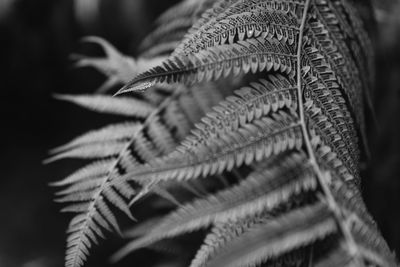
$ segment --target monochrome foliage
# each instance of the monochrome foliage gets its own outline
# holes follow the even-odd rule
[[[84,134],[53,150],[48,162],[68,158],[88,159],[93,161],[54,185],[61,188],[56,200],[67,205],[61,211],[76,213],[67,230],[66,267],[79,267],[84,265],[94,245],[114,230],[129,239],[127,244],[111,257],[115,262],[139,249],[170,241],[169,247],[179,246],[179,236],[202,230],[207,234],[197,251],[183,250],[189,257],[177,257],[174,266],[397,266],[396,260],[363,203],[360,192],[360,162],[368,153],[365,131],[364,108],[370,104],[370,91],[373,84],[373,46],[360,13],[362,3],[350,0],[185,0],[165,12],[157,21],[155,29],[142,43],[140,55],[135,59],[122,54],[100,37],[90,37],[85,40],[102,45],[107,58],[90,58],[75,56],[77,67],[92,66],[109,77],[94,95],[60,95],[56,97],[96,112],[119,116],[126,120]],[[117,217],[119,210],[135,221],[132,229],[121,231]],[[151,210],[143,219],[135,216],[135,208],[142,204]],[[106,94],[116,84],[124,85],[115,98]]]

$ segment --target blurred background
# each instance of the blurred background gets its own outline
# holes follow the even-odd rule
[[[70,94],[92,92],[104,82],[105,77],[91,69],[73,69],[69,54],[102,55],[98,46],[81,43],[80,38],[89,35],[97,35],[105,38],[125,54],[135,55],[138,43],[152,28],[152,21],[164,10],[178,0],[23,0],[0,0],[0,93],[2,101],[0,105],[1,128],[0,149],[2,174],[0,178],[0,266],[9,267],[19,266],[32,267],[63,266],[65,230],[72,215],[59,213],[60,206],[52,201],[53,189],[47,186],[49,182],[60,179],[74,170],[76,163],[71,161],[42,165],[48,150],[87,130],[105,125],[109,118],[91,113],[62,102],[58,102],[51,97],[56,93]],[[370,23],[375,30],[377,53],[377,84],[374,97],[378,125],[370,123],[371,160],[364,165],[363,193],[369,209],[377,221],[390,246],[400,256],[400,61],[400,0],[376,0],[374,8],[378,24]],[[87,266],[107,266],[107,256],[121,245],[121,240],[115,239],[103,243],[90,258]],[[120,266],[128,266],[129,262],[122,262]]]

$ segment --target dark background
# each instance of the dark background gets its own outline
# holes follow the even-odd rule
[[[71,216],[58,213],[60,206],[52,201],[53,190],[47,186],[49,182],[60,179],[74,170],[74,162],[62,162],[49,165],[42,165],[48,150],[89,129],[103,125],[107,122],[107,118],[84,111],[71,105],[55,101],[51,95],[55,93],[74,93],[91,92],[104,81],[104,77],[90,69],[73,69],[68,57],[72,52],[96,55],[101,52],[95,47],[80,43],[79,38],[88,35],[98,35],[104,37],[125,53],[134,55],[137,44],[151,28],[154,18],[175,0],[115,0],[111,1],[89,0],[76,0],[83,2],[99,2],[98,12],[77,11],[72,0],[0,0],[0,130],[2,134],[0,141],[0,214],[0,266],[46,267],[63,265],[65,230]],[[391,248],[400,255],[400,107],[400,21],[398,1],[379,1],[376,10],[378,21],[376,33],[378,79],[374,99],[379,125],[370,127],[370,138],[372,157],[364,172],[363,193],[369,209],[376,219]],[[121,241],[111,239],[98,248],[87,266],[106,266],[106,256],[119,246]]]

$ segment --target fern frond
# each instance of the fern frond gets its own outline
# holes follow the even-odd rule
[[[233,0],[231,1],[218,1],[209,9],[203,13],[202,17],[196,22],[182,41],[181,46],[177,47],[176,53],[178,54],[185,49],[181,49],[191,43],[196,43],[196,37],[198,42],[202,41],[201,39],[207,38],[208,31],[212,30],[219,22],[228,19],[233,16],[237,16],[249,12],[262,10],[266,13],[274,11],[280,11],[291,14],[298,14],[298,9],[304,5],[304,1],[269,1],[267,2],[258,0],[244,1]],[[243,32],[245,28],[240,31]],[[258,31],[263,29],[257,29]]]
[[[375,254],[381,263],[376,262],[374,263],[383,266],[396,266],[396,261],[387,244],[383,239],[381,234],[377,228],[376,224],[371,217],[367,210],[357,186],[352,183],[342,181],[339,177],[334,177],[332,180],[332,191],[335,199],[346,215],[348,222],[347,222],[351,227],[351,232],[354,237],[355,241],[361,248],[361,253],[365,249],[369,250],[371,254]],[[373,261],[373,257],[368,256],[369,260]]]
[[[76,158],[91,159],[111,157],[119,154],[128,143],[131,137],[136,135],[142,126],[136,123],[122,123],[118,124],[112,125],[97,130],[91,131],[76,138],[65,145],[59,147],[52,150],[51,153],[56,154],[45,161],[47,163],[67,158]]]
[[[96,161],[76,171],[62,180],[60,181],[54,182],[50,184],[53,186],[60,186],[58,187],[69,185],[90,179],[94,177],[96,177],[101,176],[106,174],[110,165],[114,160],[115,159],[105,159],[107,160]]]
[[[246,232],[251,228],[258,224],[262,224],[270,220],[271,220],[271,216],[267,214],[258,215],[250,216],[236,220],[230,220],[223,222],[219,222],[211,229],[209,234],[205,238],[203,244],[196,254],[189,267],[201,267],[206,266],[209,260],[219,253],[226,245],[234,240]]]
[[[97,130],[93,130],[86,133],[76,138],[64,145],[51,150],[51,153],[58,153],[66,151],[77,147],[89,145],[95,143],[104,143],[112,141],[125,140],[130,138],[130,136],[134,135],[136,131],[140,128],[140,124],[136,123],[130,123],[126,122],[128,123],[123,123],[111,125],[102,128]]]
[[[319,137],[315,135],[313,142],[315,142],[316,151],[315,151],[319,164],[325,168],[329,170],[335,171],[337,175],[341,178],[341,180],[355,184],[358,184],[358,182],[343,163],[338,157],[338,155],[334,152],[332,150],[329,146],[324,145]],[[311,136],[314,136],[314,133],[311,132]]]
[[[186,56],[171,57],[158,66],[143,73],[138,76],[122,88],[118,93],[119,94],[135,91],[141,91],[151,87],[157,83],[164,83],[183,82],[187,84],[192,84],[196,82],[215,80],[232,74],[236,76],[241,73],[254,73],[264,71],[278,71],[294,76],[295,56],[293,47],[274,39],[259,37],[237,42],[234,44],[212,47],[200,52]]]
[[[305,81],[308,85],[310,89],[307,91],[306,96],[314,101],[320,108],[324,109],[324,114],[330,117],[332,123],[336,129],[343,129],[342,134],[344,140],[351,140],[353,141],[348,143],[354,146],[350,151],[357,151],[358,140],[357,134],[352,113],[354,109],[354,106],[347,104],[346,100],[344,99],[345,93],[340,85],[340,81],[336,78],[331,66],[329,65],[316,48],[312,47],[304,49],[307,55],[311,57],[310,64],[311,70],[307,73],[307,77]]]
[[[347,47],[344,47],[343,40],[339,40],[340,34],[332,36],[332,33],[329,28],[320,21],[317,21],[310,24],[310,30],[308,36],[311,47],[309,48],[307,53],[312,56],[314,62],[312,63],[320,67],[324,65],[325,71],[331,70],[339,79],[334,78],[335,83],[333,84],[338,89],[343,90],[347,93],[345,95],[349,98],[351,110],[356,113],[357,122],[361,123],[362,113],[358,109],[362,103],[362,85],[359,79],[359,73],[351,57]]]
[[[283,111],[277,114],[273,114],[273,118],[265,117],[248,124],[234,132],[228,132],[223,136],[214,138],[203,144],[196,144],[194,147],[190,141],[193,137],[189,136],[175,151],[163,158],[154,160],[151,164],[126,175],[126,179],[140,181],[147,184],[142,191],[142,195],[156,183],[167,180],[182,180],[193,179],[202,176],[212,175],[221,173],[226,170],[229,171],[244,164],[248,165],[256,161],[267,158],[272,155],[276,155],[292,149],[300,149],[302,144],[302,138],[299,127],[293,114],[290,114]]]
[[[142,43],[143,53],[137,60],[124,56],[104,40],[91,37],[86,40],[100,44],[106,52],[106,58],[82,59],[77,64],[83,66],[94,66],[110,77],[105,86],[120,82],[128,83],[118,93],[146,90],[142,97],[137,95],[127,98],[114,98],[103,96],[64,96],[60,98],[98,112],[132,117],[133,122],[113,125],[85,134],[54,150],[53,160],[69,157],[80,158],[96,158],[96,162],[86,166],[54,185],[61,186],[56,201],[68,204],[62,211],[78,213],[71,222],[68,231],[66,267],[80,267],[86,259],[92,246],[109,231],[119,231],[117,219],[111,208],[115,207],[132,218],[129,207],[151,193],[156,194],[147,199],[149,206],[168,215],[144,223],[129,233],[134,239],[113,256],[118,259],[137,249],[207,227],[213,229],[192,261],[192,267],[207,266],[369,266],[396,266],[396,261],[361,198],[359,164],[363,152],[359,147],[359,140],[365,141],[365,121],[363,110],[372,80],[372,45],[356,6],[349,0],[185,0],[165,13],[159,20],[154,31]]]
[[[361,197],[358,186],[350,179],[345,180],[342,175],[333,177],[331,185],[331,191],[336,202],[340,207],[345,218],[343,219],[345,224],[349,226],[351,234],[357,247],[358,255],[348,255],[351,261],[359,261],[360,258],[373,262],[379,266],[397,266],[395,258],[391,253],[386,243],[383,239],[377,228],[376,224],[371,217],[368,212]],[[331,161],[338,161],[338,159],[331,159],[336,156],[330,153],[323,147],[318,150],[320,155],[330,155],[326,157]]]
[[[190,267],[210,266],[207,264],[233,242],[252,229],[258,226],[263,225],[275,219],[279,216],[287,212],[312,201],[309,197],[313,192],[304,192],[294,196],[276,209],[271,211],[267,210],[261,213],[250,215],[233,220],[220,221],[214,224],[214,226],[210,232],[206,237],[201,247],[192,261]],[[301,266],[305,263],[311,266],[312,258],[312,247],[310,255],[310,248],[301,248],[283,254],[276,257],[270,261],[263,262],[263,264],[252,264],[248,266],[278,267],[283,266],[292,267]]]
[[[210,89],[198,87],[199,91],[193,92],[184,87],[180,86],[174,94],[166,98],[158,107],[153,109],[144,122],[136,126],[133,132],[124,134],[118,129],[119,134],[114,133],[112,126],[84,135],[66,146],[69,150],[63,151],[65,147],[61,149],[62,153],[54,157],[62,158],[67,156],[82,157],[86,154],[99,158],[114,156],[111,160],[99,161],[88,166],[55,185],[68,187],[58,193],[59,197],[58,202],[71,203],[62,211],[79,213],[73,223],[73,228],[69,229],[72,233],[67,245],[71,249],[67,249],[67,267],[79,266],[85,259],[91,246],[90,240],[96,241],[103,230],[118,230],[115,217],[110,207],[114,206],[132,218],[127,202],[135,192],[135,184],[121,179],[124,173],[131,171],[138,166],[171,151],[177,144],[178,139],[170,133],[175,130],[165,125],[165,121],[170,120],[167,111],[171,103],[195,99]],[[178,112],[183,114],[185,123],[176,126],[176,130],[188,133],[190,126],[185,131],[185,124],[192,125],[196,122],[189,119],[200,120],[201,116],[211,108],[222,96],[215,92],[196,102],[190,107],[179,107]],[[112,150],[100,150],[101,146],[109,144],[111,146],[115,144],[114,136],[120,137],[125,136],[120,140],[121,146]],[[196,117],[188,118],[187,115],[192,107],[198,107]],[[107,103],[110,109],[118,108],[118,101]],[[113,140],[98,142],[86,142],[94,139]],[[95,99],[104,99],[109,97],[95,95]],[[78,144],[84,143],[83,147],[75,145]],[[108,98],[115,101],[120,98]],[[87,154],[77,153],[82,151]]]
[[[174,51],[173,56],[184,55],[189,55],[198,52],[207,48],[225,44],[231,44],[251,38],[256,38],[260,36],[264,38],[276,39],[280,41],[287,42],[292,46],[296,40],[296,36],[298,32],[298,20],[293,13],[273,9],[271,5],[258,1],[257,5],[251,1],[243,3],[238,1],[236,5],[232,5],[224,12],[220,13],[216,19],[212,20],[212,24],[209,22],[189,35]],[[231,14],[233,11],[239,11],[241,14]]]
[[[137,118],[145,118],[149,116],[155,109],[155,107],[149,103],[142,100],[137,99],[130,97],[119,97],[117,98],[109,96],[101,95],[56,95],[55,98],[60,100],[67,101],[82,107],[96,112],[116,115],[132,117]]]
[[[341,53],[346,56],[345,60],[354,60],[357,69],[351,70],[349,71],[355,71],[359,70],[359,74],[365,73],[369,73],[373,75],[373,68],[369,62],[373,62],[374,56],[374,51],[371,39],[368,34],[364,26],[359,13],[356,9],[354,3],[347,1],[336,1],[332,3],[328,1],[318,1],[316,4],[319,18],[321,22],[323,22],[333,35],[333,40],[338,44],[341,49]],[[364,75],[364,77],[360,77],[362,82],[369,87],[373,84],[373,77],[369,77]],[[349,38],[353,38],[357,41],[350,45],[344,42],[345,38]],[[353,55],[348,58],[346,52],[351,52]]]
[[[101,174],[103,175],[89,177],[91,178],[90,179],[86,179],[82,181],[78,182],[76,182],[65,189],[61,190],[56,193],[56,196],[63,196],[72,195],[72,194],[80,191],[85,192],[93,190],[101,186],[102,181],[106,175],[107,173],[105,172]],[[106,166],[109,167],[109,165]],[[57,198],[56,201],[58,200]]]
[[[361,221],[355,216],[351,222],[353,226],[352,228],[352,232],[358,245],[364,249],[361,250],[364,258],[371,263],[381,266],[397,266],[396,261],[394,255],[390,251],[386,243],[382,238],[382,235],[376,229],[372,229]]]
[[[187,118],[189,117],[187,116],[181,112],[182,106],[179,101],[173,101],[175,102],[171,102],[165,110],[165,116],[164,121],[165,119],[166,124],[170,126],[170,128],[175,130],[175,135],[177,139],[181,140],[186,137],[192,127],[192,123],[191,125],[192,120]]]
[[[272,210],[281,204],[286,202],[290,197],[303,191],[309,191],[315,189],[316,183],[315,177],[312,175],[304,162],[305,158],[304,155],[294,153],[289,156],[280,157],[259,167],[260,169],[249,175],[247,179],[233,187],[212,195],[204,199],[200,199],[183,206],[176,211],[166,217],[160,224],[156,226],[146,235],[142,238],[134,241],[129,244],[115,255],[115,259],[119,259],[128,253],[141,247],[146,246],[158,240],[188,232],[201,228],[206,227],[212,223],[229,219],[235,219],[262,212],[266,210]],[[279,162],[279,167],[275,164]]]
[[[248,87],[244,87],[234,92],[234,95],[229,96],[214,107],[212,112],[208,113],[206,117],[203,118],[201,123],[196,124],[196,129],[192,131],[193,137],[191,141],[193,144],[198,143],[203,143],[210,138],[222,135],[227,132],[232,131],[236,131],[239,127],[243,127],[246,123],[250,123],[254,120],[260,119],[261,117],[266,116],[271,112],[276,112],[284,107],[289,108],[296,108],[296,102],[295,87],[285,77],[278,75],[270,75],[268,80],[261,79],[258,82],[252,83]]]
[[[160,118],[156,118],[149,126],[148,132],[149,136],[153,141],[157,149],[158,150],[163,154],[167,154],[171,152],[176,146],[177,142],[174,137],[170,131],[164,123],[160,121]]]
[[[328,149],[333,151],[344,164],[347,172],[353,176],[352,179],[357,178],[358,180],[358,170],[359,150],[356,144],[347,141],[350,140],[357,140],[357,137],[352,138],[350,133],[344,122],[342,115],[346,110],[339,111],[339,108],[334,106],[328,111],[320,109],[313,105],[311,101],[306,115],[313,126],[310,127],[315,127],[316,133],[329,148]],[[329,114],[331,112],[335,114],[333,119]],[[328,113],[329,117],[323,114]],[[345,174],[343,170],[341,174]]]
[[[342,180],[336,177],[332,182],[332,190],[334,197],[341,207],[345,210],[354,215],[365,223],[371,228],[376,230],[377,226],[371,217],[365,205],[360,192],[356,185],[352,183],[342,181]]]
[[[60,152],[55,155],[44,161],[44,163],[49,163],[63,159],[71,158],[86,159],[98,159],[116,156],[120,153],[120,151],[124,149],[128,142],[125,140],[112,140],[104,143],[100,142],[101,143],[90,143],[86,145],[71,148],[65,151]]]
[[[100,176],[100,181],[96,182],[97,187],[92,184],[89,185],[89,189],[86,187],[79,187],[79,191],[75,189],[75,185],[70,186],[66,191],[62,192],[63,197],[58,201],[73,203],[64,210],[80,213],[72,221],[68,230],[70,235],[67,242],[66,267],[72,267],[81,266],[89,253],[89,249],[91,246],[91,241],[97,242],[98,238],[103,236],[102,230],[110,231],[115,230],[119,231],[117,222],[114,215],[108,206],[110,203],[118,208],[132,218],[128,207],[126,203],[126,197],[132,194],[132,189],[125,183],[120,183],[115,188],[110,182],[120,177],[119,168],[127,167],[132,165],[131,154],[130,147],[146,125],[148,125],[153,117],[162,110],[163,105],[159,108],[152,112],[153,116],[145,122],[137,132],[132,134],[130,138],[118,152],[118,157],[110,161],[108,166],[104,168],[106,172],[94,177]],[[95,168],[96,164],[93,164],[76,175],[66,179],[61,185],[68,183],[80,181],[88,176],[93,176],[93,172],[97,171]],[[171,101],[173,97],[165,101]]]
[[[371,219],[364,205],[359,192],[352,180],[344,180],[344,176],[336,176],[335,173],[328,172],[322,175],[325,177],[320,182],[325,188],[326,192],[325,201],[331,205],[330,209],[332,210],[338,225],[343,235],[343,241],[348,248],[348,253],[349,263],[358,265],[367,260],[379,266],[396,266],[396,263],[385,242],[377,231],[375,223]],[[336,159],[336,154],[329,153],[323,146],[316,150],[316,155],[323,157],[329,154],[329,157],[319,160],[326,163],[330,161],[337,161],[340,165],[340,160]],[[370,239],[364,239],[366,243],[360,242],[360,232],[369,232]],[[332,256],[332,260],[336,261],[336,256]],[[324,261],[324,264],[332,264]],[[335,255],[336,252],[331,252]]]
[[[335,198],[348,218],[348,223],[351,227],[351,233],[354,237],[354,239],[358,246],[362,257],[371,262],[380,266],[397,266],[395,257],[394,257],[386,243],[383,239],[381,234],[377,228],[376,224],[372,219],[367,210],[364,204],[359,191],[353,184],[344,183],[337,178],[333,178],[332,189]]]
[[[162,158],[154,159],[150,164],[125,175],[124,179],[137,182],[145,186],[137,186],[141,189],[137,196],[131,201],[131,205],[146,195],[153,186],[161,181],[176,180],[180,181],[213,175],[232,170],[232,168],[250,164],[280,153],[293,149],[300,149],[302,145],[302,137],[298,123],[294,114],[281,111],[282,112],[272,114],[272,118],[266,117],[254,121],[232,132],[226,132],[220,136],[215,136],[204,142],[196,142],[197,138],[197,134],[189,135],[175,151]]]
[[[237,239],[232,242],[209,263],[208,266],[253,266],[256,264],[280,255],[286,252],[314,242],[336,232],[337,230],[336,224],[332,215],[324,204],[319,203],[294,210],[289,212],[250,230]]]
[[[108,207],[107,204],[102,201],[98,201],[94,212],[89,216],[82,214],[78,215],[71,221],[68,232],[69,236],[67,240],[66,262],[65,266],[69,267],[82,266],[88,255],[93,242],[98,242],[98,237],[102,238],[104,236],[102,228],[111,231],[116,230],[114,231],[120,232],[118,224],[115,217]]]
[[[372,63],[374,58],[373,47],[364,27],[361,26],[360,17],[354,9],[353,4],[348,1],[338,1],[334,4],[329,1],[318,1],[313,13],[318,19],[319,25],[318,29],[323,29],[322,35],[318,35],[317,39],[321,39],[321,51],[328,51],[335,47],[338,51],[332,55],[326,54],[326,58],[332,58],[334,62],[332,64],[335,68],[336,75],[343,81],[342,88],[349,100],[349,107],[355,116],[365,149],[368,152],[365,128],[365,121],[363,111],[365,99],[371,109],[370,88],[373,83],[374,75]],[[350,46],[347,41],[347,37],[358,41],[352,41]],[[317,29],[316,34],[321,33]]]

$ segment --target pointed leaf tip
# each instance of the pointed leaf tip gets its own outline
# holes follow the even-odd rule
[[[154,86],[155,84],[155,82],[147,82],[149,81],[141,82],[140,81],[138,82],[134,81],[129,83],[119,90],[114,96],[116,96],[127,93],[132,92],[141,93]]]

